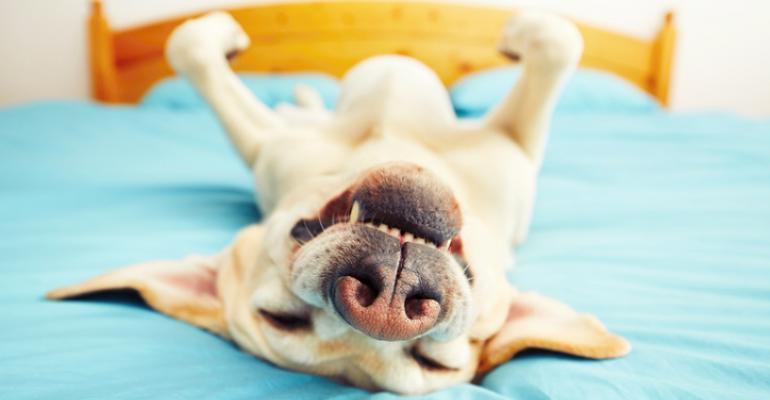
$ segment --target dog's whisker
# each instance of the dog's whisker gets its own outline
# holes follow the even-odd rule
[[[308,227],[307,222],[306,220],[303,220],[303,224],[310,237],[310,238],[308,241],[313,239],[317,236],[313,234],[312,230]]]

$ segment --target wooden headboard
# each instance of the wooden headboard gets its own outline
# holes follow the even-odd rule
[[[447,86],[467,73],[510,63],[496,52],[496,44],[503,25],[513,11],[509,9],[412,1],[379,0],[370,2],[332,1],[261,5],[226,10],[245,28],[253,43],[232,64],[236,71],[270,72],[313,71],[325,72],[338,77],[358,61],[376,54],[393,53],[415,57],[434,69]],[[123,30],[113,30],[104,16],[100,0],[92,0],[92,10],[89,22],[90,64],[93,98],[104,102],[125,103],[136,102],[156,81],[173,74],[163,57],[164,44],[171,31],[191,15],[156,22]],[[586,43],[581,66],[609,71],[621,76],[655,97],[663,104],[667,105],[675,36],[672,13],[667,13],[655,38],[645,40],[577,23]]]

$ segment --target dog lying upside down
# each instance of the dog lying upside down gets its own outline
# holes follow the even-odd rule
[[[176,71],[188,77],[213,107],[239,154],[253,170],[259,191],[256,200],[267,216],[263,222],[244,228],[231,245],[216,256],[136,264],[48,294],[51,299],[62,299],[110,289],[135,289],[154,309],[232,340],[242,349],[285,368],[331,377],[360,387],[416,394],[471,380],[526,348],[540,348],[592,358],[620,357],[631,348],[625,340],[608,332],[598,320],[538,294],[517,292],[506,281],[505,268],[513,263],[511,248],[525,239],[533,206],[536,177],[543,154],[550,119],[559,90],[576,65],[582,50],[582,37],[572,24],[552,15],[525,13],[513,17],[502,34],[500,52],[522,60],[524,74],[506,98],[480,122],[458,123],[443,85],[431,70],[411,58],[384,55],[361,62],[346,74],[336,111],[325,111],[316,92],[300,87],[297,92],[298,107],[286,107],[273,111],[262,104],[245,88],[228,66],[227,57],[247,47],[249,39],[229,14],[215,13],[186,22],[174,31],[167,44],[167,58]]]

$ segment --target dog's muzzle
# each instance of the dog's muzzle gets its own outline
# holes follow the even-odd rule
[[[411,339],[424,334],[445,319],[451,307],[457,284],[455,277],[463,275],[451,270],[461,268],[450,250],[450,242],[460,231],[462,220],[458,205],[450,189],[425,169],[411,164],[389,164],[366,172],[347,190],[329,202],[320,213],[317,223],[307,220],[299,222],[291,234],[300,241],[308,241],[328,230],[341,238],[323,251],[332,254],[321,289],[338,314],[354,328],[376,339],[393,341]]]

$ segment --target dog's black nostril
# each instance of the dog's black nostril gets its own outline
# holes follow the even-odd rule
[[[370,285],[365,282],[365,280],[357,279],[361,283],[356,287],[355,294],[355,300],[360,306],[365,307],[369,307],[373,303],[377,296],[377,291]],[[351,278],[356,279],[355,276]]]
[[[406,316],[412,320],[419,319],[434,312],[437,308],[440,309],[440,304],[436,299],[420,296],[412,296],[405,301],[404,308]]]
[[[375,285],[373,285],[365,278],[349,275],[345,275],[338,278],[332,288],[332,296],[336,309],[345,317],[358,310],[363,310],[371,306],[377,298],[380,292]]]

